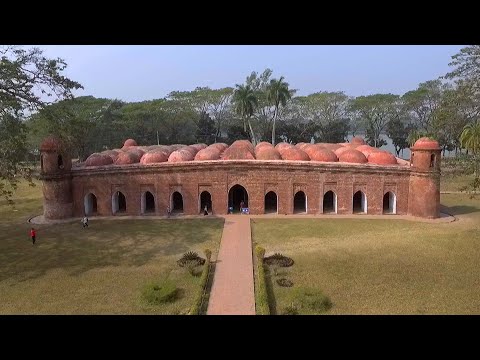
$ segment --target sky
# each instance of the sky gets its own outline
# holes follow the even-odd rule
[[[321,91],[344,91],[347,95],[356,96],[380,93],[402,94],[416,88],[419,83],[435,79],[451,70],[448,64],[452,57],[465,45],[276,45],[177,45],[141,45],[49,45],[40,47],[48,57],[64,59],[67,63],[66,76],[81,83],[85,89],[75,92],[77,96],[89,95],[132,102],[162,98],[172,91],[188,91],[200,86],[214,88],[231,87],[245,82],[245,78],[253,71],[262,72],[267,68],[273,69],[273,78],[284,76],[290,87],[297,90],[297,95],[306,95]]]

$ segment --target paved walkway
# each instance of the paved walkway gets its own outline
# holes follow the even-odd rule
[[[229,215],[225,217],[225,222],[219,252],[217,259],[214,278],[207,313],[207,315],[255,315],[254,281],[252,255],[250,217],[243,215]]]

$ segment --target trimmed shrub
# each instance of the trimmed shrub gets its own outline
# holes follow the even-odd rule
[[[300,305],[300,308],[304,308],[310,310],[320,313],[330,310],[333,304],[328,296],[324,295],[322,291],[318,289],[306,287],[300,287],[293,290],[294,297],[295,303]]]
[[[204,251],[207,258],[207,261],[204,260],[204,265],[203,270],[201,276],[199,287],[194,303],[189,313],[191,315],[200,315],[202,310],[202,305],[204,301],[208,303],[209,298],[209,294],[205,293],[207,285],[210,268],[210,262],[212,251],[206,248]]]
[[[293,259],[290,258],[283,255],[279,253],[275,253],[275,254],[264,259],[265,264],[266,264],[270,266],[275,265],[281,267],[289,267],[293,265],[294,263]]]
[[[291,287],[293,286],[293,282],[291,280],[284,278],[280,278],[282,279],[277,279],[276,281],[279,286],[286,287]]]
[[[257,257],[256,266],[256,275],[257,279],[256,283],[257,289],[257,312],[262,315],[270,315],[270,311],[268,298],[268,294],[266,284],[265,271],[263,261],[264,261],[263,257],[265,253],[265,249],[259,246],[256,246],[255,251]]]
[[[177,259],[177,263],[180,267],[199,266],[204,265],[205,261],[206,260],[202,258],[195,252],[190,251],[186,253],[178,260]]]
[[[169,302],[174,302],[177,298],[178,290],[174,282],[170,280],[165,280],[159,283],[150,283],[145,286],[142,293],[143,298],[150,304],[157,305]]]

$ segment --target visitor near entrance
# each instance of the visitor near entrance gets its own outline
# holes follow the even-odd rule
[[[83,227],[83,228],[88,227],[88,217],[86,215],[82,218],[82,222],[81,220]]]
[[[208,215],[207,205],[205,205],[204,210],[204,216]]]

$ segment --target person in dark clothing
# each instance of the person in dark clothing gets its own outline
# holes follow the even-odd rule
[[[35,244],[36,238],[36,232],[34,228],[32,226],[30,233],[31,238],[32,240],[32,244]]]

